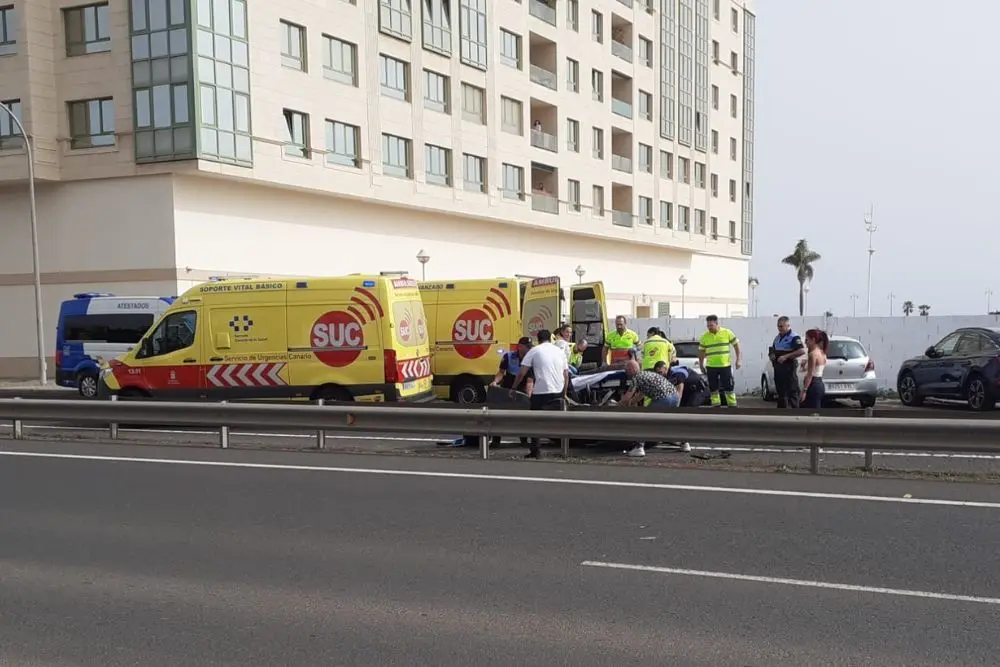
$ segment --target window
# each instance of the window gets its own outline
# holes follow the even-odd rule
[[[567,26],[575,32],[579,32],[579,5],[578,0],[567,0],[567,11],[566,15],[567,19]]]
[[[80,149],[115,145],[115,112],[112,98],[98,99],[72,102],[68,103],[71,140],[70,144],[72,149]]]
[[[710,176],[710,184],[711,196],[714,198],[718,198],[718,186],[719,180],[717,174],[712,173]]]
[[[505,163],[502,165],[503,175],[503,196],[508,199],[514,199],[523,201],[525,199],[524,184],[524,171],[522,167]]]
[[[12,119],[8,113],[0,110],[0,150],[5,150],[21,148],[23,145],[23,141],[21,133],[17,125]],[[2,102],[13,114],[19,121],[22,119],[22,106],[20,100],[6,100]]]
[[[649,225],[653,224],[652,199],[644,196],[638,196],[638,217],[640,222]]]
[[[86,6],[69,8],[64,10],[63,15],[66,37],[67,56],[76,56],[109,51],[111,47],[109,12],[108,2]]]
[[[704,189],[706,186],[706,165],[695,161],[694,175],[695,185],[697,188]]]
[[[487,17],[486,13],[489,0],[460,0],[461,59],[463,63],[483,70],[487,70]]]
[[[382,153],[383,173],[389,176],[412,179],[411,141],[405,138],[383,133],[382,138]]]
[[[572,92],[579,92],[579,62],[573,59],[567,58],[567,89]]]
[[[448,186],[452,186],[451,154],[451,150],[441,147],[428,144],[425,147],[425,179],[427,183],[437,185]]]
[[[568,179],[567,184],[567,199],[569,206],[569,210],[573,212],[581,212],[581,185],[579,180]]]
[[[720,45],[718,41],[712,40],[712,52],[713,62],[718,63],[720,59]]]
[[[286,109],[283,112],[286,128],[284,154],[288,156],[309,159],[311,155],[309,136],[309,115],[297,111]]]
[[[412,22],[410,0],[379,0],[379,24],[381,32],[408,41],[412,38]]]
[[[136,354],[137,359],[161,356],[184,350],[195,344],[196,339],[197,313],[193,311],[185,311],[167,315],[150,335],[144,340]]]
[[[13,6],[0,7],[0,56],[14,54],[17,52],[16,45],[16,19],[15,10]]]
[[[501,96],[501,121],[502,131],[523,136],[523,112],[522,103],[516,100]]]
[[[729,196],[730,202],[737,202],[737,196],[736,181],[730,178],[729,185]]]
[[[673,154],[665,151],[660,151],[660,175],[662,179],[672,180],[674,171],[673,162]]]
[[[506,30],[501,29],[500,59],[501,63],[513,68],[518,69],[522,68],[521,54],[522,52],[520,36]]]
[[[730,63],[731,69],[734,74],[738,73],[739,65],[739,58],[737,53],[733,50],[730,57]]]
[[[481,88],[466,83],[462,83],[462,99],[463,119],[480,124],[485,124],[485,91]]]
[[[639,158],[639,170],[646,173],[652,173],[653,169],[653,150],[651,146],[639,142],[638,148]]]
[[[737,140],[731,136],[730,141],[730,158],[735,161],[737,158]]]
[[[604,133],[603,129],[594,127],[592,135],[593,149],[593,157],[597,159],[604,159]]]
[[[592,34],[593,40],[599,43],[603,43],[603,15],[599,12],[595,10],[592,10]]]
[[[710,234],[713,241],[718,239],[718,217],[710,217]]]
[[[638,49],[639,53],[639,60],[644,63],[648,67],[653,67],[653,51],[652,42],[644,37],[639,36],[639,45]]]
[[[705,210],[695,209],[694,214],[694,230],[695,234],[706,235],[706,222],[705,220],[706,214]]]
[[[737,33],[739,32],[739,14],[738,10],[734,8],[735,9],[731,9],[731,26],[732,32]]]
[[[681,205],[677,205],[678,221],[678,231],[690,232],[690,211],[689,207]]]
[[[473,191],[485,193],[487,190],[486,167],[486,159],[478,156],[467,153],[463,155],[464,169],[464,189],[468,191]]]
[[[603,217],[605,214],[605,205],[604,190],[603,186],[597,186],[593,186],[592,199],[592,212],[595,217]]]
[[[361,168],[360,146],[360,127],[333,120],[326,120],[326,154],[325,159],[327,164]]]
[[[450,113],[450,81],[449,77],[424,69],[424,106],[430,109],[446,113]]]
[[[380,76],[381,92],[383,96],[390,97],[401,100],[409,101],[409,64],[401,60],[380,53]]]
[[[282,35],[281,60],[282,66],[306,72],[306,33],[305,28],[282,20],[280,24]]]
[[[324,53],[323,73],[326,78],[354,86],[358,86],[357,70],[357,45],[328,35],[323,35]]]
[[[592,89],[593,91],[592,96],[595,101],[602,102],[604,101],[603,73],[595,68],[592,72]]]
[[[711,130],[711,152],[714,154],[718,154],[719,136],[718,132],[715,130]]]
[[[664,201],[660,201],[660,224],[661,228],[673,229],[673,215],[672,217],[673,207],[672,203]]]
[[[653,99],[650,93],[640,90],[638,95],[639,105],[639,116],[644,119],[648,120],[652,120],[652,109]]]
[[[737,234],[736,232],[737,226],[735,221],[729,221],[729,237],[730,243],[735,244],[737,240]]]
[[[573,119],[567,118],[567,146],[570,151],[580,153],[580,126],[578,121]]]
[[[452,48],[451,17],[450,10],[451,4],[450,0],[424,0],[423,23],[423,44],[424,48],[441,54],[450,56]]]
[[[730,113],[732,118],[738,118],[738,100],[736,94],[730,94]]]
[[[688,158],[678,157],[678,163],[679,179],[681,183],[690,184],[690,161]]]
[[[717,85],[712,85],[711,90],[711,102],[713,110],[719,110],[719,89]]]
[[[64,341],[102,342],[117,344],[137,344],[155,320],[153,313],[109,313],[107,314],[96,314],[68,316],[63,320]]]

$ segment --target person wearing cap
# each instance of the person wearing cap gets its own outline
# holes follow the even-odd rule
[[[490,386],[499,387],[512,391],[519,390],[531,397],[533,390],[534,376],[530,369],[528,371],[520,382],[516,382],[522,367],[522,361],[532,347],[532,340],[528,337],[521,337],[518,342],[517,349],[504,354],[502,358],[497,372]],[[499,446],[501,439],[498,435],[492,438],[491,447]],[[528,447],[528,439],[521,437],[521,444]]]

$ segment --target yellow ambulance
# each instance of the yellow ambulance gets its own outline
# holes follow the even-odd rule
[[[194,287],[177,299],[129,353],[109,363],[102,376],[104,394],[181,400],[296,399],[380,402],[387,401],[417,401],[433,399],[427,322],[416,281],[406,277],[355,275],[329,278],[246,278],[217,280]]]
[[[486,388],[496,373],[503,354],[516,349],[518,340],[523,336],[534,338],[541,328],[553,331],[563,322],[572,323],[575,341],[585,336],[592,345],[586,352],[595,358],[584,360],[598,362],[607,319],[603,283],[575,284],[570,288],[570,313],[563,313],[564,292],[559,278],[554,276],[528,279],[510,278],[428,281],[419,283],[420,291],[430,329],[431,363],[435,394],[461,404],[481,403],[485,400]]]

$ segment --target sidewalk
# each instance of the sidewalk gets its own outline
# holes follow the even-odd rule
[[[77,389],[61,387],[51,381],[45,386],[36,381],[22,381],[0,380],[0,398],[13,398],[18,397],[26,399],[67,399],[78,395]]]

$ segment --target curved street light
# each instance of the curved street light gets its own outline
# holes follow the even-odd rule
[[[586,271],[582,265],[578,265],[575,269],[575,273],[578,277],[578,282],[581,283],[583,278],[586,273]]]
[[[416,258],[421,265],[422,280],[426,280],[426,264],[430,261],[430,257],[425,250],[421,248],[416,256]]]
[[[685,317],[685,307],[686,297],[685,290],[688,278],[683,274],[679,276],[678,281],[681,286],[681,318],[684,319]]]
[[[28,165],[28,182],[32,247],[34,295],[36,323],[36,344],[37,348],[39,381],[42,386],[47,385],[47,369],[45,353],[42,294],[41,287],[37,217],[35,190],[34,157],[30,138],[21,121],[9,106],[0,101],[0,110],[6,113],[17,127],[24,141],[25,153]]]
[[[759,285],[759,280],[755,277],[750,277],[748,281],[748,285],[750,289],[751,293],[750,304],[750,308],[749,308],[751,316],[756,316],[756,298],[755,294],[756,290]]]

